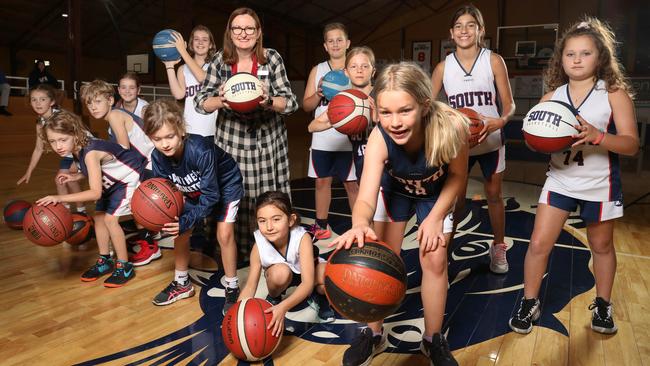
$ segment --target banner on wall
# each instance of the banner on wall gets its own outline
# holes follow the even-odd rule
[[[413,53],[413,61],[420,65],[425,72],[430,73],[431,71],[431,57],[432,45],[431,41],[420,41],[412,43]]]

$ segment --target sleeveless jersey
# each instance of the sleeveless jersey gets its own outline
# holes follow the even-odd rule
[[[144,132],[144,128],[142,119],[136,115],[123,109],[117,108],[118,110],[127,114],[132,118],[134,122],[130,131],[127,131],[130,145],[132,150],[134,150],[143,156],[147,161],[146,169],[151,169],[151,156],[154,146],[152,142]],[[109,136],[111,141],[117,142],[116,138],[113,134],[111,129],[109,126]]]
[[[86,154],[92,151],[101,151],[112,155],[112,159],[101,163],[102,181],[103,192],[109,192],[114,185],[118,183],[123,183],[127,184],[139,181],[146,162],[146,159],[136,152],[132,150],[125,149],[120,145],[114,142],[97,139],[90,139],[89,143],[79,151],[77,160],[81,173],[87,177],[88,171],[85,161]]]
[[[255,242],[257,246],[263,270],[274,264],[282,263],[288,265],[292,272],[299,275],[301,272],[299,252],[300,243],[303,237],[307,233],[303,226],[298,225],[290,230],[289,237],[289,241],[287,245],[286,253],[280,253],[262,234],[258,229],[254,233]]]
[[[363,165],[365,154],[365,150],[367,143],[369,135],[374,127],[374,122],[371,121],[365,131],[358,134],[352,135],[348,135],[348,139],[349,139],[352,146],[353,157],[355,168],[355,173],[358,181],[360,181],[362,173]],[[374,99],[376,98],[374,91],[370,91],[370,97]]]
[[[333,127],[327,130],[319,132],[314,132],[312,135],[311,149],[326,151],[351,151],[352,148],[347,136],[337,131]],[[326,61],[317,65],[315,81],[315,90],[317,90],[319,82],[325,74],[332,70],[328,62]],[[326,112],[329,101],[322,97],[321,100],[314,112],[314,117],[318,116],[324,112]]]
[[[388,157],[383,172],[381,185],[384,191],[388,193],[396,193],[410,198],[417,199],[435,200],[439,195],[445,182],[447,177],[448,165],[446,164],[441,167],[432,167],[428,166],[425,157],[424,148],[419,151],[415,161],[412,160],[404,150],[402,146],[396,144],[379,123],[377,127],[381,133],[386,145],[388,153]]]
[[[186,122],[187,133],[205,136],[215,136],[216,127],[217,111],[211,113],[206,115],[198,113],[194,108],[194,100],[195,96],[202,87],[202,83],[198,82],[191,70],[187,65],[183,65],[182,68],[185,81],[185,93],[184,118]],[[203,70],[207,70],[209,63],[205,63],[202,68]]]
[[[584,144],[560,152],[551,154],[551,158],[544,189],[582,200],[601,202],[610,201],[622,201],[621,172],[618,155],[598,145]],[[606,88],[606,84],[603,80],[599,80],[580,106],[574,106],[582,117],[596,128],[615,135],[616,129]],[[569,93],[568,85],[566,84],[556,89],[551,99],[560,101],[573,105]]]
[[[149,104],[146,100],[143,99],[138,97],[137,100],[136,107],[134,110],[133,114],[134,114],[140,118],[142,118],[143,114],[143,108]],[[126,109],[123,104],[123,100],[119,100],[115,105],[115,109],[116,108],[122,109],[126,111]]]
[[[443,86],[448,99],[448,104],[453,108],[470,108],[485,116],[499,118],[499,114],[496,102],[497,96],[493,72],[490,61],[492,51],[481,47],[471,70],[467,71],[462,67],[454,52],[446,56],[443,77]],[[470,156],[483,154],[497,150],[503,145],[504,141],[501,129],[492,132],[482,143],[470,149]]]

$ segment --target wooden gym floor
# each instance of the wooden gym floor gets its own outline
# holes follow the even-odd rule
[[[530,335],[512,333],[507,325],[523,287],[523,261],[534,218],[534,208],[545,173],[545,163],[517,162],[508,160],[504,189],[510,272],[504,276],[491,275],[487,269],[487,246],[490,241],[490,231],[482,188],[474,169],[467,194],[471,211],[460,225],[449,267],[450,286],[445,325],[454,355],[462,365],[650,365],[650,271],[650,194],[648,169],[635,173],[635,160],[624,160],[625,217],[616,223],[615,243],[618,255],[618,270],[612,299],[618,334],[610,336],[598,335],[589,329],[590,312],[587,308],[595,295],[590,253],[586,246],[584,225],[577,219],[569,220],[552,254],[542,290],[542,317]],[[198,251],[193,253],[192,278],[198,291],[195,297],[164,307],[153,306],[151,300],[173,277],[173,252],[164,249],[162,259],[137,269],[137,277],[124,288],[107,290],[101,283],[82,283],[78,276],[95,261],[97,251],[93,240],[84,248],[73,248],[67,244],[46,248],[33,245],[19,232],[1,226],[0,231],[0,295],[4,300],[4,311],[0,312],[0,357],[4,365],[132,364],[137,365],[189,364],[196,365],[238,365],[237,361],[228,354],[220,339],[221,308],[223,301],[223,290],[217,265]],[[287,329],[279,349],[264,365],[339,365],[343,352],[357,330],[357,324],[341,319],[330,325],[315,324],[315,312],[303,304],[288,314]],[[0,119],[3,146],[0,150],[0,203],[12,198],[34,200],[54,191],[52,180],[59,161],[52,154],[46,155],[35,171],[30,184],[16,188],[15,182],[23,174],[33,142],[33,117],[26,112],[24,116]],[[407,230],[402,254],[409,269],[409,291],[402,307],[386,323],[390,344],[389,351],[375,358],[373,365],[428,365],[417,349],[423,326],[413,233]],[[313,184],[304,178],[292,183],[294,204],[299,207],[305,224],[313,223]],[[335,187],[330,219],[335,234],[349,228],[349,211],[343,188]],[[290,138],[293,176],[304,176],[307,139],[304,134],[294,133]],[[243,282],[248,271],[243,266],[238,273]],[[328,241],[318,243],[326,257]],[[257,295],[264,298],[266,291],[262,283]]]

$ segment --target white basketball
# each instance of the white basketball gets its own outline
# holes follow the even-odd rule
[[[544,153],[554,153],[567,149],[575,140],[572,136],[579,132],[574,126],[579,125],[576,115],[577,113],[573,107],[563,102],[557,101],[546,101],[536,105],[528,112],[523,121],[523,132],[526,143],[532,150]]]
[[[241,72],[231,76],[226,82],[224,86],[224,96],[230,108],[238,112],[246,113],[254,110],[259,107],[259,103],[262,99],[263,95],[263,84],[257,77],[249,73],[245,73]]]

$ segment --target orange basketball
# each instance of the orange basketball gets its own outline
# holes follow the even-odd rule
[[[479,141],[480,133],[484,127],[484,123],[481,119],[478,113],[472,109],[468,108],[459,108],[458,111],[464,114],[468,118],[469,122],[469,128],[470,136],[468,141],[471,148],[479,144],[478,139]]]
[[[153,232],[157,232],[161,230],[164,224],[176,221],[174,217],[180,217],[183,210],[183,195],[171,181],[163,178],[153,178],[144,181],[138,186],[131,199],[131,209],[134,219],[147,229]]]
[[[222,325],[222,337],[226,346],[235,357],[242,360],[251,361],[256,361],[267,357],[273,353],[279,344],[282,337],[275,337],[267,327],[272,318],[272,313],[264,313],[264,311],[273,305],[264,300],[256,298],[249,298],[240,301],[233,305],[225,314]]]
[[[62,204],[41,206],[33,205],[26,213],[23,222],[23,230],[27,238],[34,243],[43,246],[51,246],[59,244],[68,238],[72,230],[72,218],[68,209]]]
[[[363,248],[354,246],[348,250],[344,249],[337,250],[330,256],[325,269],[325,289],[327,297],[332,306],[342,315],[357,322],[371,322],[380,320],[394,313],[400,306],[407,288],[405,267],[401,257],[397,254],[385,243],[366,238]]]
[[[91,239],[94,233],[93,226],[93,220],[87,214],[83,213],[72,213],[72,231],[70,235],[66,240],[66,242],[72,245],[79,245],[84,243]]]
[[[328,105],[327,115],[332,126],[339,132],[348,135],[355,135],[361,133],[367,129],[371,119],[371,110],[367,95],[359,90],[349,89],[340,92],[333,97]]]

